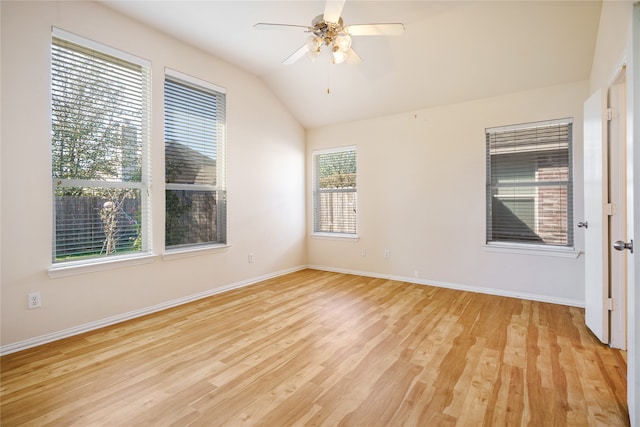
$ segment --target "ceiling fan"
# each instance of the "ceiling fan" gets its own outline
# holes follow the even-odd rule
[[[344,25],[341,15],[345,0],[326,0],[324,14],[316,16],[313,20],[311,26],[270,23],[258,23],[253,26],[257,29],[288,29],[299,30],[312,33],[308,38],[306,43],[284,60],[282,64],[292,64],[305,55],[314,60],[320,55],[322,46],[327,46],[331,51],[334,65],[344,62],[356,64],[361,62],[361,59],[351,47],[351,36],[380,35],[399,35],[403,33],[405,26],[401,23],[385,23]]]

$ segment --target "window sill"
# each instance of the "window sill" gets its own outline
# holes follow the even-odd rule
[[[336,240],[358,242],[360,237],[356,234],[349,234],[327,233],[313,233],[309,236],[314,239],[327,240]]]
[[[56,278],[82,274],[118,268],[136,265],[146,264],[154,262],[156,256],[151,254],[143,254],[132,256],[112,256],[108,258],[101,258],[97,260],[87,260],[66,262],[54,265],[48,269],[48,274],[49,278]]]
[[[573,258],[577,258],[582,253],[574,248],[550,247],[535,245],[527,245],[503,243],[490,243],[484,245],[484,250],[490,252],[495,252],[516,254],[554,257]]]
[[[201,246],[177,249],[168,250],[164,253],[162,255],[163,260],[169,260],[197,256],[206,255],[214,253],[225,252],[232,246],[228,244],[221,244],[219,245],[205,245]]]

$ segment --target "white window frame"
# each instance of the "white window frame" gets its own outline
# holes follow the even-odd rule
[[[315,238],[324,238],[335,239],[354,240],[358,240],[358,220],[357,187],[357,145],[345,146],[325,149],[313,150],[311,158],[312,182],[312,231],[311,236]],[[322,231],[318,231],[319,197],[321,190],[319,187],[318,170],[318,157],[322,155],[350,151],[355,152],[356,160],[356,186],[352,189],[341,189],[340,192],[353,192],[356,196],[356,202],[355,228],[354,233]]]
[[[489,222],[491,215],[490,211],[491,207],[489,202],[491,179],[490,165],[492,161],[488,144],[485,151],[487,166],[487,202],[485,211],[487,231],[484,247],[486,251],[525,254],[530,255],[557,256],[575,258],[580,254],[575,248],[575,241],[574,237],[568,245],[540,244],[512,241],[489,240]],[[485,135],[496,132],[525,129],[537,127],[569,124],[573,126],[573,118],[558,119],[490,128],[485,129]],[[569,167],[569,175],[566,188],[570,189],[567,202],[568,209],[573,209],[573,131],[569,139],[567,148]],[[539,226],[538,209],[540,187],[535,186],[534,199],[535,231],[537,234]],[[567,233],[573,233],[572,226],[574,219],[573,211],[568,213]]]
[[[75,187],[82,186],[90,188],[94,187],[103,188],[131,188],[140,191],[141,226],[140,230],[142,242],[141,250],[133,253],[115,254],[103,256],[93,256],[76,260],[68,260],[56,261],[56,232],[55,203],[53,207],[52,224],[52,264],[48,271],[50,277],[58,277],[108,269],[123,265],[133,265],[152,261],[151,210],[150,190],[151,180],[150,174],[151,110],[151,63],[126,52],[96,42],[53,26],[51,43],[54,44],[54,39],[58,39],[78,45],[82,47],[141,67],[142,77],[142,101],[143,105],[139,131],[142,142],[141,147],[141,177],[140,182],[73,179],[61,179],[52,177],[52,202],[55,202],[55,193],[56,187]]]
[[[165,190],[199,190],[219,192],[224,193],[224,208],[217,212],[216,227],[222,227],[223,242],[213,242],[186,244],[167,247],[166,242],[166,235],[163,244],[164,250],[163,259],[172,259],[225,251],[230,246],[228,242],[228,226],[226,218],[227,207],[226,168],[226,120],[226,99],[223,114],[225,118],[222,127],[218,132],[218,138],[216,142],[216,186],[192,184],[165,183]],[[166,68],[163,80],[163,93],[167,79],[183,84],[195,90],[200,90],[204,92],[212,92],[226,97],[226,89],[201,79],[170,68]],[[163,111],[166,110],[166,99],[163,103]],[[165,208],[165,222],[166,220],[166,206]]]

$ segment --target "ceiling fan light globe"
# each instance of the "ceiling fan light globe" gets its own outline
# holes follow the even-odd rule
[[[309,49],[309,51],[319,51],[323,41],[320,37],[313,35],[314,36],[309,36],[307,40],[307,45]]]
[[[338,47],[339,50],[346,52],[351,48],[351,45],[352,41],[350,36],[348,35],[340,35],[336,37],[334,41],[334,45]]]
[[[339,50],[337,50],[333,52],[333,63],[335,64],[339,64],[343,62],[347,59],[347,53],[343,51]]]
[[[306,56],[313,62],[315,62],[316,59],[320,54],[321,53],[319,49],[315,50],[310,50],[306,52]]]

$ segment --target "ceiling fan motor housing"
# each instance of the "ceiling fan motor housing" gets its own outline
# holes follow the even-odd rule
[[[335,40],[335,38],[341,35],[347,35],[343,28],[343,19],[340,17],[337,23],[329,22],[325,21],[323,15],[318,15],[312,22],[312,33],[321,38],[324,44],[328,46],[332,46]]]

